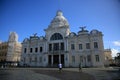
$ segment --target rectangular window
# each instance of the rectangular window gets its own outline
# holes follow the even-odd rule
[[[97,62],[99,62],[99,55],[95,55],[96,61]]]
[[[90,62],[91,62],[91,56],[89,54],[87,57],[87,61]]]
[[[61,43],[61,50],[64,50],[64,43]]]
[[[32,48],[30,48],[30,53],[32,53]]]
[[[74,44],[71,44],[71,50],[74,50],[75,48]]]
[[[49,44],[49,51],[52,51],[52,44]]]
[[[75,63],[75,56],[72,56],[72,63]]]
[[[79,50],[82,50],[82,44],[79,44]]]
[[[90,43],[86,43],[86,49],[90,49]]]
[[[36,46],[35,50],[36,54],[38,52],[38,48]]]
[[[40,52],[44,51],[43,50],[42,46],[41,48],[40,46]]]
[[[98,43],[96,42],[94,42],[94,48],[98,48]]]
[[[59,49],[59,43],[54,43],[54,51],[60,50]]]
[[[27,48],[24,48],[24,53],[28,52],[27,51]]]

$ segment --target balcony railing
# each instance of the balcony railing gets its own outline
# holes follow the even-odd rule
[[[59,54],[64,53],[68,53],[68,51],[60,50],[57,50],[53,51],[48,51],[49,54]]]

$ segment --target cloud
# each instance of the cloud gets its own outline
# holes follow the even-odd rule
[[[115,57],[119,51],[120,50],[115,49],[111,49],[112,51],[112,57]]]
[[[120,46],[120,41],[115,41],[112,43],[116,46]]]

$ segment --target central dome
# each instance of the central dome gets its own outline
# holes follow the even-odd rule
[[[62,11],[58,10],[60,11],[57,11],[56,15],[51,22],[49,26],[50,27],[54,28],[57,27],[62,27],[69,26],[67,19],[64,17]]]

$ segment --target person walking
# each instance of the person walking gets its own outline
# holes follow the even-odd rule
[[[62,68],[62,64],[60,62],[58,66],[59,66],[59,70],[61,73]]]

